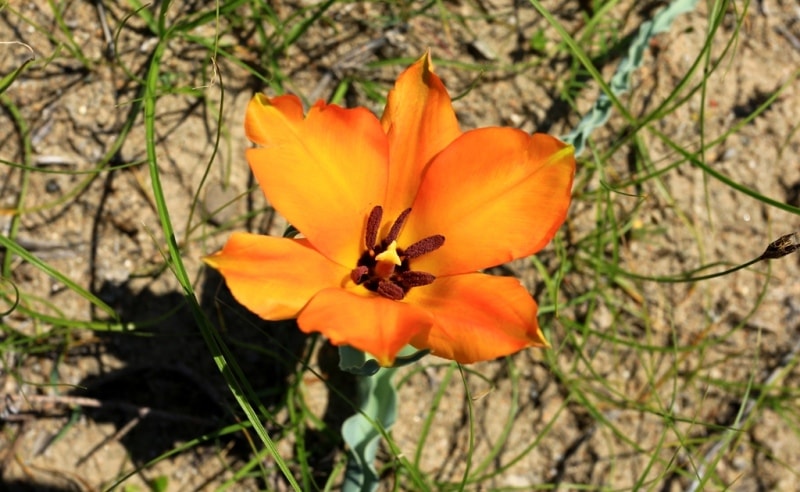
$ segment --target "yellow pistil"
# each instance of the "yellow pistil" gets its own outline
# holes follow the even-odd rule
[[[382,278],[387,278],[392,275],[396,266],[402,266],[402,261],[397,251],[397,245],[396,241],[392,241],[384,251],[374,257],[377,263],[375,266],[375,273]]]

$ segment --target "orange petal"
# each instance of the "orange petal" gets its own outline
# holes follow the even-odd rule
[[[389,178],[391,185],[387,199],[386,208],[387,216],[394,218],[411,204],[418,188],[421,174],[424,167],[430,159],[460,135],[458,124],[448,93],[440,79],[434,74],[430,54],[428,52],[398,77],[394,87],[389,93],[387,103],[381,121],[388,138],[391,151]]]
[[[260,94],[255,96],[249,105],[245,120],[245,133],[248,139],[257,144],[262,145],[268,145],[273,137],[274,130],[269,124],[271,119],[258,117],[257,107],[251,108],[255,102],[256,98],[263,100],[268,98]],[[304,120],[304,112],[301,100],[297,96],[289,94],[268,99],[268,104],[274,107],[284,120],[284,124],[295,125],[299,125]],[[253,114],[251,118],[251,110],[253,110]]]
[[[393,301],[371,293],[363,295],[340,289],[327,289],[317,294],[301,313],[298,319],[298,326],[305,332],[321,332],[335,345],[346,344],[374,356],[381,365],[388,366],[392,364],[397,353],[406,345],[413,336],[431,326],[432,320],[430,315],[418,307],[401,302]]]
[[[434,158],[423,177],[420,189],[405,228],[398,243],[405,247],[417,240],[439,233],[445,237],[444,245],[436,251],[413,260],[411,268],[440,275],[472,272],[535,253],[547,244],[564,221],[569,204],[575,165],[573,148],[545,134],[528,135],[521,131],[509,128],[485,128],[467,132]]]
[[[275,320],[294,318],[316,293],[326,288],[342,285],[349,277],[349,270],[329,260],[314,249],[303,239],[296,240],[244,233],[233,233],[221,251],[204,258],[205,263],[219,271],[223,276],[235,299],[241,304],[264,319]]]
[[[377,118],[364,108],[346,109],[320,102],[310,109],[305,119],[298,119],[298,101],[293,98],[276,98],[272,100],[262,95],[255,95],[247,109],[245,128],[249,136],[263,146],[247,150],[247,159],[263,191],[272,205],[322,253],[332,260],[351,267],[355,264],[363,247],[363,235],[367,215],[374,206],[382,203],[386,191],[388,156],[388,143]]]
[[[411,344],[419,349],[430,349],[434,355],[464,363],[471,363],[509,355],[527,347],[549,347],[539,328],[537,320],[537,304],[516,279],[509,277],[496,277],[475,273],[438,278],[429,286],[413,288],[405,299],[429,311],[435,318],[435,326],[412,339]]]

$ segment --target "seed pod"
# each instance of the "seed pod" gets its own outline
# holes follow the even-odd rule
[[[790,254],[800,249],[800,233],[795,232],[781,236],[781,237],[769,244],[765,252],[761,255],[760,259],[776,259]]]

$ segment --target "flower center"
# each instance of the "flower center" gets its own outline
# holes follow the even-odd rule
[[[436,250],[444,244],[445,237],[441,235],[433,235],[416,242],[405,248],[398,248],[396,241],[411,210],[410,208],[402,212],[393,224],[385,238],[378,242],[378,234],[383,214],[383,207],[377,206],[372,209],[367,219],[365,238],[365,249],[351,273],[351,278],[355,283],[392,300],[402,300],[411,288],[430,284],[435,280],[435,276],[429,273],[411,270],[410,263],[413,259]]]

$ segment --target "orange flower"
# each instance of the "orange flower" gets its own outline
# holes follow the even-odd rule
[[[204,259],[224,276],[236,300],[269,321],[297,317],[300,330],[325,334],[334,345],[347,344],[372,355],[383,365],[391,365],[398,351],[407,344],[462,363],[493,359],[530,346],[548,346],[537,324],[537,304],[515,278],[484,275],[479,270],[533,254],[546,245],[566,218],[575,166],[572,148],[550,136],[506,128],[482,128],[461,133],[445,87],[433,71],[428,53],[399,76],[380,121],[365,108],[346,109],[319,101],[304,115],[300,99],[290,95],[271,98],[257,94],[247,108],[245,127],[247,137],[261,147],[247,150],[247,160],[269,202],[305,237],[292,239],[235,232],[221,251]]]

